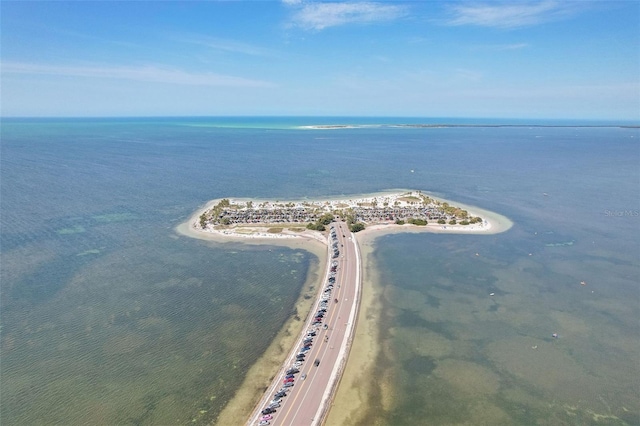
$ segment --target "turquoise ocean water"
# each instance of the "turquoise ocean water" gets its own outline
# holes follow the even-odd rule
[[[640,131],[636,128],[576,126],[608,123],[530,122],[533,126],[406,128],[396,124],[522,124],[526,121],[296,117],[290,118],[3,119],[0,152],[1,311],[0,418],[2,425],[51,424],[195,424],[211,421],[239,387],[246,370],[261,355],[285,321],[291,317],[293,305],[316,258],[305,251],[265,246],[219,245],[178,236],[173,229],[209,199],[230,196],[281,199],[318,198],[374,192],[396,188],[417,189],[504,214],[516,224],[509,232],[491,236],[451,235],[391,235],[380,238],[374,254],[384,287],[380,358],[376,362],[380,389],[371,395],[371,407],[380,407],[380,395],[391,390],[393,405],[370,411],[358,424],[639,424],[640,282]],[[361,124],[358,128],[323,130],[298,129],[315,124]]]

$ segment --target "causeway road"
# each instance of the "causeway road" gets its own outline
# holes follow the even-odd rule
[[[326,273],[315,303],[308,317],[304,328],[281,369],[276,375],[246,425],[258,425],[263,417],[262,411],[268,406],[276,394],[284,385],[286,373],[296,362],[296,356],[300,353],[305,341],[309,341],[308,331],[315,330],[310,348],[304,352],[305,356],[293,378],[293,386],[287,387],[286,395],[279,400],[280,407],[275,407],[276,412],[269,413],[268,424],[290,426],[321,425],[326,417],[343,371],[345,367],[355,328],[361,291],[361,260],[358,245],[346,223],[340,221],[331,223],[331,229],[335,231],[335,238],[329,235],[328,240],[328,252],[329,260]],[[327,298],[326,311],[319,324],[313,324],[316,320],[317,314],[323,307],[322,300]],[[329,294],[325,292],[331,284],[334,284]],[[334,258],[334,246],[340,252]],[[335,282],[329,283],[333,274]]]

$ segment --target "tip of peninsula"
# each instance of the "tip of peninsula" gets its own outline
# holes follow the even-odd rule
[[[268,240],[302,238],[324,242],[325,238],[322,234],[328,224],[335,220],[346,221],[352,232],[379,233],[402,232],[483,233],[496,233],[505,231],[513,225],[507,218],[492,212],[438,198],[418,190],[372,194],[331,199],[286,201],[228,198],[213,200],[190,218],[189,222],[178,228],[183,233],[200,238],[215,239],[263,239]]]

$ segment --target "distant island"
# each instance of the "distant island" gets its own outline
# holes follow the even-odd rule
[[[317,130],[348,129],[373,128],[430,128],[434,129],[443,128],[640,128],[640,125],[630,124],[505,124],[493,124],[489,123],[477,124],[435,123],[437,124],[427,123],[423,124],[418,123],[414,124],[332,124],[312,125],[298,126],[302,129]]]

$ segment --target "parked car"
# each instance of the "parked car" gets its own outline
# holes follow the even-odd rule
[[[272,413],[276,411],[275,409],[267,407],[268,408],[263,409],[261,413],[264,415]]]

